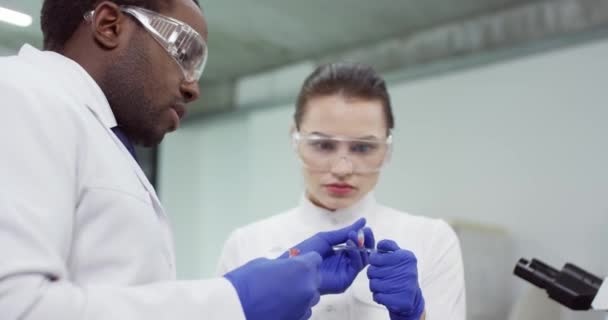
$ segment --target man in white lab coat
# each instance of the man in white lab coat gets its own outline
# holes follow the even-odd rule
[[[172,236],[167,217],[155,192],[134,158],[133,144],[156,145],[166,133],[177,129],[187,103],[199,97],[198,82],[206,61],[206,22],[195,0],[123,0],[103,1],[45,0],[41,17],[46,52],[25,45],[15,57],[0,58],[0,96],[3,115],[0,119],[0,253],[0,319],[45,319],[80,320],[124,319],[135,320],[188,319],[308,319],[311,309],[319,300],[318,284],[324,247],[346,241],[349,228],[311,237],[310,252],[291,259],[258,259],[217,279],[176,282]]]

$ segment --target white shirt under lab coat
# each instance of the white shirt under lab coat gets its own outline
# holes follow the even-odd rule
[[[426,320],[465,320],[465,291],[463,266],[458,238],[448,224],[441,220],[411,215],[377,204],[372,195],[368,195],[351,207],[333,212],[319,208],[303,197],[299,206],[286,212],[235,230],[226,242],[218,266],[218,274],[223,274],[245,263],[255,257],[264,256],[271,258],[278,256],[304,239],[318,232],[344,227],[361,217],[365,217],[375,236],[376,240],[389,239],[395,240],[402,248],[412,251],[418,259],[419,282],[426,302]],[[313,320],[380,320],[389,319],[389,314],[385,307],[374,302],[365,269],[358,276],[351,287],[343,294],[322,296],[319,304],[313,308]]]
[[[142,171],[121,142],[110,129],[117,124],[104,93],[80,65],[56,53],[40,51],[26,44],[17,56],[0,58],[0,94],[2,115],[0,121],[0,223],[0,318],[34,320],[93,320],[244,319],[238,296],[230,283],[222,278],[208,280],[176,281],[173,243],[169,223],[155,192]]]

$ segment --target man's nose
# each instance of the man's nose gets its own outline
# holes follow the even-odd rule
[[[189,82],[184,81],[181,85],[180,88],[185,103],[189,103],[197,100],[200,96],[200,91],[199,84],[197,81]]]

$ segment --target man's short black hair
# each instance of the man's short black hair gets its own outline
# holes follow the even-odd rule
[[[76,30],[84,18],[85,13],[94,9],[101,0],[44,0],[41,15],[41,27],[44,39],[43,44],[45,50],[61,51],[66,43]],[[165,0],[111,0],[118,5],[128,5],[141,7],[158,12],[168,1]],[[198,0],[192,0],[198,5]]]

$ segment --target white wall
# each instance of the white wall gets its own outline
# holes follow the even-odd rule
[[[429,216],[462,219],[505,227],[513,238],[517,256],[538,257],[558,267],[568,260],[601,275],[608,275],[608,171],[608,108],[606,101],[608,82],[608,40],[415,81],[390,84],[397,126],[393,161],[384,173],[376,193],[380,201],[400,209]],[[222,244],[230,229],[295,205],[302,189],[298,166],[289,146],[288,132],[291,119],[292,105],[213,118],[187,127],[167,139],[161,151],[160,193],[176,223],[178,257],[181,277],[211,276]],[[593,319],[597,317],[564,312],[564,318]],[[513,282],[516,294],[524,284],[514,276]]]

